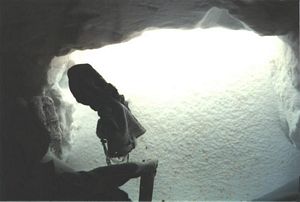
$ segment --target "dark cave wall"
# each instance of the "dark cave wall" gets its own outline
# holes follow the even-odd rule
[[[15,98],[20,97],[28,98],[42,93],[44,87],[47,83],[47,73],[51,59],[58,55],[63,55],[74,49],[98,48],[108,44],[121,42],[137,34],[144,29],[150,27],[191,28],[198,22],[212,6],[228,9],[231,14],[246,23],[250,28],[263,35],[284,35],[289,34],[290,38],[288,42],[294,47],[294,51],[298,53],[299,31],[298,27],[299,23],[298,19],[299,13],[298,0],[254,0],[250,1],[234,0],[142,0],[41,0],[0,0],[0,74],[1,138],[11,136],[14,116],[18,116],[19,112],[15,106]],[[7,170],[12,166],[18,169],[17,162],[7,163],[0,159],[2,165],[8,169],[1,169],[1,177],[7,174]],[[1,139],[1,146],[2,156],[10,156],[7,151],[3,152],[4,145],[8,146],[14,142],[7,143],[7,139]]]
[[[1,52],[2,60],[3,64],[2,69],[4,77],[3,79],[3,83],[5,87],[4,93],[10,96],[30,96],[40,94],[43,86],[46,82],[46,77],[48,66],[51,60],[60,48],[62,41],[68,42],[71,38],[63,35],[64,31],[64,20],[67,19],[66,13],[71,4],[75,3],[75,1],[55,1],[42,2],[34,1],[1,1],[1,6],[2,10],[1,15],[1,27],[2,25],[1,36],[2,41]],[[75,33],[76,29],[71,32]]]
[[[18,195],[18,185],[21,186],[20,179],[24,179],[27,164],[24,160],[25,155],[20,143],[28,144],[26,137],[18,136],[18,131],[22,130],[24,123],[28,118],[27,114],[19,109],[16,101],[18,97],[28,98],[32,96],[41,94],[43,87],[47,82],[47,71],[49,64],[59,45],[58,41],[63,39],[60,35],[62,28],[62,20],[65,19],[65,11],[69,1],[50,1],[46,2],[30,1],[6,1],[0,0],[0,27],[1,25],[0,37],[1,49],[0,47],[1,77],[0,81],[1,119],[1,160],[1,177],[0,181],[4,184],[1,188],[0,198],[4,200],[12,189],[16,189],[15,195]],[[22,131],[24,136],[28,135],[26,131]],[[21,118],[25,121],[18,122]]]

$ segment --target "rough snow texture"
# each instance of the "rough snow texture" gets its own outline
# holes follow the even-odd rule
[[[148,130],[148,134],[139,140],[139,146],[132,156],[137,158],[158,158],[160,162],[154,194],[156,200],[169,199],[252,199],[277,187],[299,174],[299,154],[285,138],[285,134],[297,135],[297,112],[293,106],[297,106],[297,98],[299,91],[295,91],[288,79],[295,76],[293,86],[299,86],[300,77],[289,72],[299,72],[278,67],[283,74],[275,75],[272,82],[280,81],[272,94],[272,85],[264,79],[257,83],[257,88],[241,85],[253,92],[246,96],[232,96],[240,90],[234,88],[231,93],[225,93],[222,98],[206,99],[200,96],[199,101],[205,100],[206,104],[197,106],[195,102],[189,103],[182,102],[176,110],[169,105],[151,105],[149,111],[140,106],[132,106]],[[287,41],[293,46],[293,50],[298,57],[298,0],[285,1],[235,0],[191,0],[187,1],[177,0],[67,0],[1,0],[0,4],[1,74],[0,96],[1,100],[1,123],[1,131],[9,137],[13,124],[5,121],[6,114],[11,114],[9,103],[17,97],[30,97],[42,94],[46,86],[53,83],[47,81],[47,73],[51,59],[57,55],[63,55],[73,49],[81,49],[96,48],[126,40],[146,28],[155,27],[190,28],[197,24],[212,6],[228,9],[231,14],[240,19],[250,28],[263,35],[291,35]],[[77,121],[78,134],[74,136],[74,151],[68,162],[76,168],[83,169],[104,165],[102,148],[94,134],[96,114],[83,107],[86,113],[78,114],[79,106],[74,106],[78,109],[74,115],[80,120],[91,120],[84,123]],[[65,102],[57,102],[60,107],[58,115],[71,113]],[[131,195],[137,194],[138,181],[133,181],[130,190]],[[70,127],[71,117],[60,118],[69,123],[64,125]],[[59,101],[60,95],[52,91],[54,100]],[[182,124],[183,120],[191,120],[189,125]],[[234,24],[233,28],[238,29],[241,25]],[[244,105],[238,105],[239,101],[241,97]],[[180,108],[189,104],[190,108]],[[148,116],[150,112],[158,116]],[[288,120],[286,124],[281,124],[283,120]],[[247,109],[247,113],[242,113],[243,109]],[[286,89],[292,94],[285,94]],[[283,106],[278,112],[278,106]]]
[[[61,57],[64,59],[56,60],[52,60],[51,64],[51,68],[48,72],[48,85],[44,89],[44,94],[53,98],[55,109],[58,116],[59,121],[61,130],[63,135],[62,136],[61,145],[63,152],[60,158],[63,158],[67,156],[71,148],[71,132],[73,120],[72,114],[74,111],[74,106],[70,103],[65,101],[62,95],[61,89],[69,86],[66,79],[66,73],[67,72],[63,71],[73,63],[69,63],[65,64],[65,57]]]
[[[157,51],[151,54],[152,60],[147,60],[152,50],[151,44],[155,44],[155,35],[151,33],[145,36],[151,43],[145,44],[145,50],[141,49],[136,45],[140,39],[134,39],[131,45],[122,44],[111,49],[105,48],[97,54],[99,65],[95,57],[81,58],[83,63],[89,61],[109,81],[116,85],[129,99],[131,109],[147,130],[146,134],[138,139],[138,148],[131,153],[131,160],[140,161],[144,159],[159,159],[159,166],[157,176],[155,180],[154,200],[251,200],[271,191],[299,175],[300,163],[300,154],[291,144],[288,140],[288,131],[285,124],[286,117],[294,113],[290,107],[284,108],[285,104],[289,103],[297,108],[295,100],[289,98],[299,96],[294,87],[286,80],[278,80],[287,77],[285,68],[290,68],[289,64],[295,61],[290,48],[274,39],[268,43],[278,45],[275,54],[271,54],[265,58],[251,58],[275,50],[257,46],[264,43],[264,39],[254,36],[257,40],[250,44],[244,44],[242,49],[239,45],[247,40],[247,33],[240,39],[238,34],[233,34],[236,44],[229,40],[228,36],[224,31],[223,38],[228,44],[241,49],[232,49],[231,57],[225,59],[229,54],[225,53],[229,46],[216,48],[217,41],[217,34],[210,33],[215,36],[213,47],[202,52],[200,48],[195,50],[203,58],[210,58],[209,53],[214,53],[224,66],[219,69],[213,64],[219,64],[215,59],[206,65],[215,70],[206,72],[205,68],[189,74],[190,67],[181,66],[181,75],[177,74],[178,68],[177,63],[182,64],[189,58],[196,61],[198,57],[193,59],[192,53],[185,55],[186,49],[181,50],[180,41],[172,48],[180,50],[167,54],[168,39],[164,38],[164,46],[159,47]],[[97,119],[97,114],[88,107],[75,103],[73,139],[74,143],[72,151],[67,161],[72,167],[78,170],[87,170],[100,165],[106,165],[100,141],[95,134]],[[133,199],[138,199],[139,180],[133,180],[124,187]],[[241,77],[231,77],[232,81],[222,80],[222,68],[226,68]],[[241,72],[229,69],[233,65],[239,64],[233,56],[241,56]],[[117,66],[118,62],[108,59],[109,55],[117,56],[124,66]],[[184,89],[189,82],[195,85],[193,89]],[[144,73],[153,79],[150,85],[146,83],[152,79],[143,77]],[[259,47],[259,51],[249,54],[254,47]],[[136,49],[143,53],[135,59]],[[132,57],[121,57],[127,51]],[[171,58],[176,59],[175,63],[171,63]],[[284,89],[295,89],[288,92]],[[167,35],[171,39],[171,31]],[[178,79],[177,84],[171,83]],[[68,101],[73,102],[67,95]],[[167,67],[168,62],[172,68]],[[285,92],[283,96],[278,93]],[[248,36],[254,37],[252,33]]]
[[[288,137],[295,146],[299,149],[300,147],[300,96],[299,92],[295,87],[294,83],[295,79],[298,75],[297,66],[298,68],[298,61],[296,56],[291,49],[287,45],[281,50],[281,54],[285,57],[279,57],[279,59],[274,61],[274,68],[272,72],[272,80],[275,91],[279,98],[280,102],[280,109],[284,112],[281,116],[282,121],[283,125],[282,126],[283,130]]]
[[[63,157],[62,156],[63,151],[62,146],[62,140],[65,139],[63,134],[62,131],[60,122],[57,114],[56,111],[53,100],[49,97],[45,96],[36,96],[30,101],[31,103],[32,113],[36,116],[40,124],[47,130],[48,134],[50,137],[50,142],[49,149],[59,158]]]

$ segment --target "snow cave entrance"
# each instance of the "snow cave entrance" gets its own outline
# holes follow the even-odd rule
[[[275,176],[290,169],[290,164],[277,169],[276,163],[292,157],[292,153],[273,155],[277,152],[281,153],[283,148],[290,147],[281,124],[284,113],[274,85],[274,75],[279,66],[285,66],[287,55],[281,52],[290,48],[276,36],[261,36],[248,30],[232,30],[220,27],[206,29],[197,28],[189,30],[173,29],[148,29],[139,36],[122,43],[91,50],[75,51],[66,56],[54,58],[48,78],[61,93],[63,102],[71,103],[74,107],[72,130],[72,149],[66,160],[70,165],[79,170],[105,165],[105,159],[100,142],[95,133],[98,118],[97,113],[88,107],[77,103],[68,89],[66,70],[74,64],[89,63],[109,82],[116,86],[121,94],[124,94],[129,103],[130,108],[147,130],[146,134],[137,140],[139,146],[129,155],[136,161],[147,159],[159,159],[160,163],[153,198],[184,199],[233,199],[229,197],[250,199],[273,189],[265,184],[271,180],[274,186],[287,182],[290,178],[285,176],[273,178],[270,173]],[[137,197],[138,181],[133,181],[124,186],[133,198]],[[223,183],[214,183],[222,180],[234,185],[230,186]],[[214,186],[201,189],[212,181]],[[273,163],[268,162],[265,158],[271,158]],[[246,183],[238,179],[249,179]],[[183,187],[191,187],[183,192]],[[261,183],[256,182],[258,178],[262,179]],[[296,171],[300,165],[294,165]],[[175,187],[174,180],[178,183]]]

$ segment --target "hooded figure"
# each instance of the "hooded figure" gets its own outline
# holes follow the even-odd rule
[[[133,115],[130,110],[124,96],[119,94],[117,89],[111,84],[106,82],[104,78],[89,64],[79,64],[71,67],[68,71],[69,87],[73,95],[79,103],[90,106],[93,110],[97,111],[100,118],[97,127],[97,136],[103,141],[107,142],[108,148],[106,155],[111,158],[126,156],[136,145],[135,139],[145,133],[146,131],[143,127]]]

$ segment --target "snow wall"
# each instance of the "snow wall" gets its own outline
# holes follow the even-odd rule
[[[147,133],[138,139],[138,146],[130,155],[131,161],[140,161],[144,159],[159,159],[159,167],[155,181],[154,200],[251,200],[271,191],[298,176],[300,167],[300,154],[296,147],[299,142],[300,95],[292,83],[298,61],[290,47],[277,36],[262,37],[250,31],[242,30],[231,30],[223,28],[212,28],[204,29],[199,28],[192,30],[147,30],[140,36],[123,43],[104,47],[98,50],[76,51],[69,55],[54,58],[48,76],[53,89],[60,95],[63,102],[73,106],[73,122],[71,126],[72,148],[64,160],[76,170],[86,170],[105,165],[105,159],[99,139],[94,135],[98,118],[96,113],[88,107],[77,103],[69,92],[65,71],[74,64],[88,62],[109,82],[115,85],[119,90],[129,100],[131,109],[147,130]],[[133,179],[123,187],[133,200],[138,198],[139,179]]]

